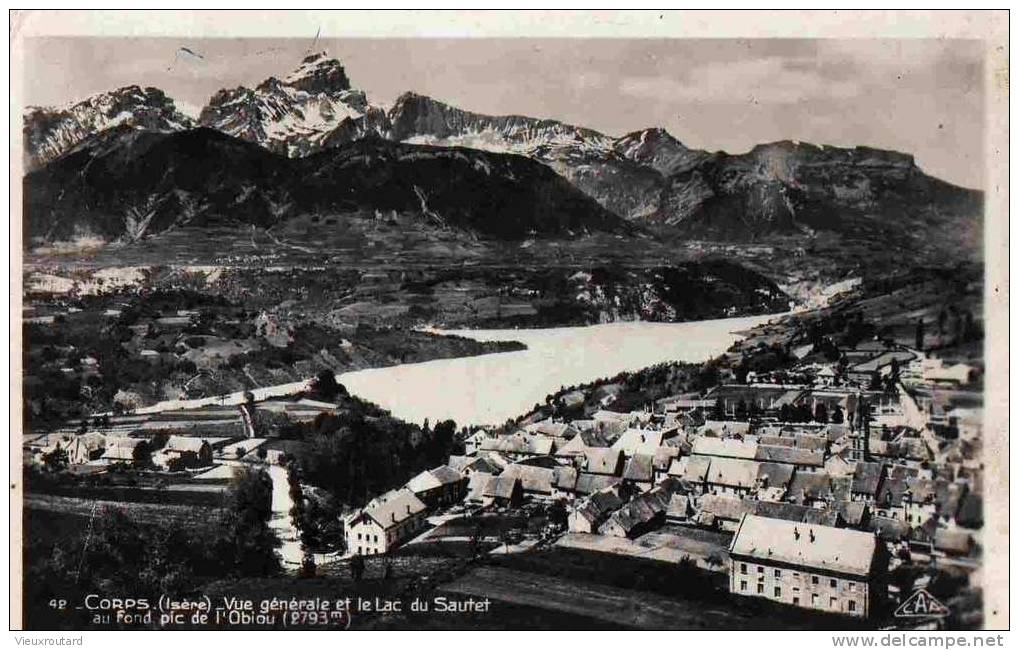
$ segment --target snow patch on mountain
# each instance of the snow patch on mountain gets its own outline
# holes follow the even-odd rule
[[[201,112],[200,121],[202,125],[261,145],[273,151],[292,157],[304,156],[321,149],[323,139],[345,122],[362,118],[370,109],[365,92],[352,88],[341,63],[322,52],[307,56],[297,68],[280,80],[271,76],[253,89],[242,87],[219,91]]]
[[[61,107],[28,107],[25,112],[23,129],[25,148],[25,165],[28,170],[37,168],[61,156],[89,137],[108,129],[125,126],[140,130],[171,132],[189,129],[195,126],[194,120],[177,108],[172,100],[159,89],[128,86],[110,92],[94,95],[82,101]]]

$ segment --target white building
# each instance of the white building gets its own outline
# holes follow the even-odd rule
[[[425,524],[426,505],[410,491],[406,489],[392,491],[375,499],[364,508],[346,521],[346,538],[348,551],[354,554],[366,555],[383,554],[422,530]]]
[[[763,517],[747,514],[742,519],[730,546],[730,592],[738,595],[761,598],[819,611],[861,618],[869,617],[883,577],[881,547],[873,533]]]

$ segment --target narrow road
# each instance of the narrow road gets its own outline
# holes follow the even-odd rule
[[[269,464],[264,466],[272,482],[271,514],[269,523],[269,527],[277,536],[282,544],[276,551],[280,556],[285,568],[294,568],[300,566],[303,556],[302,547],[298,530],[290,514],[294,502],[290,495],[288,473],[287,469],[279,465]],[[253,468],[250,464],[234,460],[224,460],[223,464],[236,467]]]
[[[277,550],[285,565],[300,566],[303,555],[299,534],[290,514],[294,502],[290,495],[288,473],[285,468],[278,465],[269,464],[267,470],[273,484],[272,505],[272,515],[268,526],[276,533],[283,545]]]

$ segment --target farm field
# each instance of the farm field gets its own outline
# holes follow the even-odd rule
[[[91,514],[94,506],[97,513],[105,509],[114,509],[126,512],[130,518],[144,524],[162,523],[170,521],[183,525],[200,522],[207,519],[210,508],[193,505],[180,505],[119,500],[97,500],[48,494],[27,493],[24,499],[25,515],[27,527],[31,526],[34,530],[26,530],[26,538],[31,538],[34,542],[35,526],[44,529],[48,524],[42,523],[54,517],[58,520],[68,517],[87,519]]]
[[[473,570],[461,578],[443,586],[444,590],[477,598],[490,598],[497,602],[545,610],[546,615],[553,613],[567,616],[556,629],[570,629],[575,616],[595,618],[603,624],[625,628],[703,630],[726,629],[825,629],[829,627],[844,628],[849,622],[814,616],[808,617],[789,612],[777,617],[772,608],[751,606],[728,599],[672,599],[652,592],[621,588],[604,584],[486,565]],[[492,613],[497,616],[501,609],[493,604]]]

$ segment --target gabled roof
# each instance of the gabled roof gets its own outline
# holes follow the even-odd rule
[[[709,437],[704,435],[693,438],[691,454],[695,455],[750,459],[755,459],[757,452],[757,444],[732,438],[725,439]]]
[[[741,459],[718,457],[711,460],[707,475],[706,482],[713,484],[743,489],[751,489],[755,486],[758,473],[758,465],[755,461]]]
[[[752,515],[745,515],[730,545],[730,554],[753,558],[768,562],[780,562],[802,567],[836,572],[864,577],[869,575],[877,547],[873,534],[847,529],[801,523]]]
[[[700,497],[697,503],[698,510],[703,513],[707,513],[717,518],[733,521],[738,520],[753,507],[753,501],[741,499],[742,498],[719,495],[707,494]]]
[[[837,501],[836,505],[839,514],[846,524],[854,527],[859,526],[863,523],[867,513],[867,504],[859,501]]]
[[[450,456],[448,466],[458,472],[463,473],[469,470],[476,472],[498,473],[502,468],[492,462],[485,456]]]
[[[621,450],[627,457],[638,453],[654,453],[654,449],[662,445],[662,432],[658,431],[637,429],[632,428],[627,430],[612,444],[612,448]]]
[[[431,472],[426,470],[418,474],[408,481],[406,485],[408,489],[415,493],[420,493],[435,489],[440,488],[442,484]]]
[[[594,525],[596,525],[605,519],[609,514],[622,506],[624,501],[616,491],[610,488],[605,488],[592,493],[589,497],[578,502],[575,513]]]
[[[133,460],[136,448],[140,445],[148,443],[144,439],[138,438],[119,438],[107,437],[105,450],[101,457],[102,459],[115,460]]]
[[[906,479],[888,477],[882,483],[876,498],[876,502],[880,505],[894,507],[902,505],[905,495],[908,490],[908,485]]]
[[[426,506],[409,490],[404,488],[390,492],[375,500],[375,505],[363,511],[364,515],[368,516],[385,529],[393,527],[407,519],[426,510]]]
[[[943,517],[955,517],[957,513],[963,498],[969,492],[963,484],[947,482],[938,482],[936,486],[936,502],[939,515]]]
[[[983,522],[983,503],[981,495],[969,492],[962,498],[955,516],[957,523],[961,526],[972,528],[978,528],[982,526]]]
[[[549,419],[530,424],[524,427],[526,431],[555,438],[569,439],[575,436],[578,432],[569,423],[555,422]]]
[[[934,538],[934,545],[936,549],[949,553],[961,555],[969,554],[972,544],[972,538],[970,532],[963,530],[952,530],[939,528],[935,531]]]
[[[814,451],[823,451],[827,449],[829,442],[826,436],[822,435],[802,434],[795,434],[793,438],[797,448]]]
[[[935,501],[937,492],[937,482],[931,479],[921,478],[916,476],[906,478],[908,487],[912,494],[913,501],[919,503],[932,503]]]
[[[793,447],[797,444],[794,437],[769,434],[767,435],[760,435],[757,441],[759,445]]]
[[[676,518],[680,519],[688,517],[693,513],[693,507],[689,496],[684,494],[672,494],[666,513],[667,518]]]
[[[876,516],[872,516],[868,523],[869,530],[876,534],[878,538],[883,541],[897,543],[909,536],[910,530],[909,524],[902,520],[888,517]]]
[[[459,482],[463,479],[462,475],[457,471],[447,465],[443,465],[429,471],[437,479],[440,484],[445,485],[451,484]]]
[[[489,479],[483,491],[483,496],[488,497],[508,499],[512,498],[515,490],[520,484],[520,479],[515,476],[500,475]]]
[[[753,427],[749,421],[706,420],[703,425],[699,427],[697,433],[702,435],[709,430],[719,435],[748,435]]]
[[[791,465],[768,462],[761,462],[757,464],[758,469],[757,478],[763,486],[770,487],[781,487],[786,488],[792,480],[794,469]]]
[[[902,364],[913,360],[917,357],[911,352],[903,350],[890,351],[885,352],[867,361],[854,365],[849,368],[849,372],[873,372],[891,364],[895,360]]]
[[[858,494],[863,494],[874,496],[877,494],[883,474],[883,468],[882,464],[873,462],[859,462],[856,466],[853,477],[852,486],[852,492]]]
[[[586,473],[579,473],[577,479],[575,489],[578,494],[589,494],[617,485],[622,482],[619,477]]]
[[[502,454],[496,451],[480,452],[477,457],[482,458],[499,472],[500,472],[512,462]]]
[[[480,449],[484,451],[494,451],[504,453],[514,453],[540,455],[548,455],[552,453],[554,440],[543,436],[519,434],[504,435],[497,438],[487,438],[482,441]]]
[[[163,448],[164,451],[169,451],[183,453],[189,452],[198,454],[207,443],[206,441],[200,438],[175,435],[173,435],[168,438],[166,443]]]
[[[813,500],[816,499],[829,499],[832,497],[831,482],[830,477],[822,473],[804,473],[796,473],[789,485],[787,492],[787,498],[794,499],[804,498]]]
[[[658,471],[667,471],[676,458],[680,455],[681,451],[680,447],[664,446],[655,450],[653,461],[654,469]]]
[[[790,464],[801,466],[822,467],[824,463],[824,451],[813,451],[797,447],[757,445],[756,460]]]
[[[606,527],[616,526],[628,534],[641,525],[649,523],[656,517],[664,513],[667,508],[672,495],[662,490],[655,489],[636,497],[616,511],[602,527],[603,531]]]
[[[797,522],[833,526],[837,523],[838,513],[834,510],[815,508],[798,504],[762,501],[755,501],[751,511],[754,515]]]
[[[593,413],[591,417],[596,421],[608,422],[611,421],[628,421],[628,414],[626,414],[604,410],[598,410]]]
[[[592,473],[610,475],[617,475],[619,471],[620,462],[622,455],[621,450],[613,448],[588,448],[584,454],[586,458],[586,464],[585,468],[588,473]]]
[[[515,478],[519,480],[524,491],[545,494],[550,494],[552,491],[552,484],[555,477],[554,469],[518,464],[511,464],[503,472],[500,477]]]
[[[654,456],[643,454],[636,454],[627,461],[623,471],[622,479],[638,482],[652,482],[654,474]]]
[[[711,463],[711,458],[703,456],[687,456],[674,461],[669,470],[669,475],[680,479],[694,483],[702,483],[707,479],[708,473]]]
[[[561,490],[574,490],[577,480],[578,473],[576,469],[572,467],[561,466],[554,469],[554,483],[556,487]]]
[[[481,471],[475,471],[469,478],[467,487],[468,499],[472,501],[481,501],[484,496],[484,493],[489,481],[493,476],[493,474]]]

